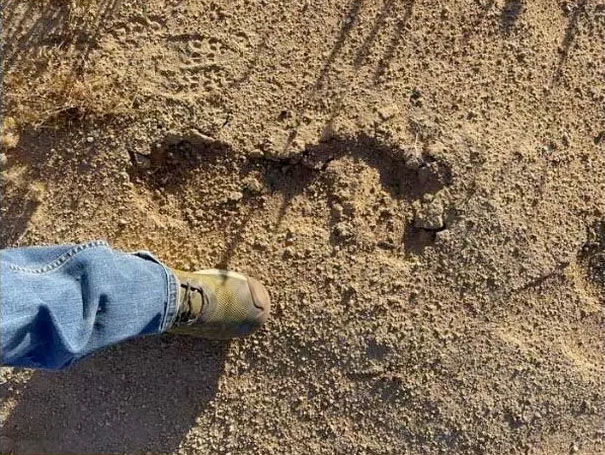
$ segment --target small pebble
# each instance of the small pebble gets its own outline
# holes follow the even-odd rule
[[[251,194],[256,195],[262,194],[266,192],[266,189],[262,183],[256,178],[251,176],[247,178],[243,181],[243,186],[245,190]]]
[[[380,107],[378,110],[378,114],[382,120],[387,120],[392,118],[396,115],[397,115],[399,111],[399,107],[395,104],[391,104]]]
[[[243,197],[243,196],[242,192],[238,191],[233,191],[228,194],[228,200],[232,202],[236,202],[240,201]]]
[[[430,230],[437,230],[444,227],[444,208],[440,201],[436,200],[428,201],[423,204],[416,207],[415,223],[415,227]]]

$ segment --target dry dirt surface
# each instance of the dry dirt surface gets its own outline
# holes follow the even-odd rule
[[[2,453],[55,454],[604,454],[605,384],[603,306],[605,263],[605,2],[601,0],[281,0],[2,0],[3,101],[1,247],[105,239],[125,250],[149,249],[171,266],[187,269],[227,267],[261,278],[270,290],[275,308],[267,327],[251,338],[225,345],[169,335],[122,344],[59,374],[1,369]]]

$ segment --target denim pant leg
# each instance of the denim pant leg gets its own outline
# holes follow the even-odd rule
[[[147,252],[128,254],[113,250],[104,240],[78,245],[19,248],[0,251],[0,360],[3,365],[34,368],[59,369],[70,365],[75,361],[94,352],[133,337],[159,333],[170,327],[175,316],[177,296],[176,280],[172,272]]]

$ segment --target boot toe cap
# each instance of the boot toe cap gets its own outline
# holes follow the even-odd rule
[[[265,286],[257,280],[253,278],[248,278],[248,284],[252,296],[253,302],[256,308],[258,308],[260,314],[258,316],[257,321],[262,325],[268,318],[270,311],[271,303],[269,294]]]

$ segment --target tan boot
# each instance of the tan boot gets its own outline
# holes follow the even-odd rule
[[[270,297],[265,287],[257,280],[235,272],[212,269],[192,273],[175,270],[173,271],[179,282],[179,308],[175,322],[169,331],[175,333],[193,335],[213,339],[227,339],[245,336],[255,331],[263,325],[269,316],[270,308]]]

